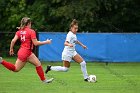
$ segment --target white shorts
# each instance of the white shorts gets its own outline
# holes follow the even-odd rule
[[[63,51],[62,54],[62,60],[67,61],[69,61],[69,63],[72,59],[77,53],[76,51]]]

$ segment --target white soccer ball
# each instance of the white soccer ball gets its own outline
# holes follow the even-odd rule
[[[95,83],[96,81],[96,75],[89,75],[88,79],[88,83],[89,82]]]

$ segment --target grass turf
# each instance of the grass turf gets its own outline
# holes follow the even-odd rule
[[[28,63],[25,66],[20,72],[15,73],[6,69],[1,65],[0,66],[0,93],[139,93],[140,91],[140,63],[109,63],[106,67],[105,63],[93,62],[94,63],[88,62],[87,65],[87,69],[89,74],[95,74],[97,77],[97,83],[93,83],[85,82],[83,81],[83,77],[81,72],[79,64],[72,62],[70,68],[68,72],[53,72],[55,71],[48,72],[47,77],[50,78],[52,77],[55,78],[53,82],[49,84],[43,84],[39,79],[36,73],[35,67],[32,65]],[[45,66],[49,64],[54,65],[62,65],[62,63],[61,62],[57,63],[50,63],[46,62],[48,63],[42,63],[42,65],[45,71]],[[6,58],[7,61],[12,61],[13,63],[17,59],[13,58]]]

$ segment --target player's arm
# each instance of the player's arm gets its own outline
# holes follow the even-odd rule
[[[73,47],[74,46],[67,41],[65,41],[64,45],[67,46]]]
[[[85,49],[87,49],[87,47],[79,41],[78,42],[78,39],[76,43],[83,47]]]
[[[16,34],[15,36],[12,40],[10,45],[10,49],[9,53],[10,55],[14,55],[14,50],[13,49],[15,44],[18,39],[18,36]]]
[[[74,45],[69,43],[71,39],[71,35],[69,34],[68,33],[65,41],[64,44],[65,46],[74,47],[72,46]]]
[[[50,44],[52,40],[51,38],[50,40],[48,39],[44,41],[39,41],[36,39],[32,39],[33,44],[36,46],[47,44]]]

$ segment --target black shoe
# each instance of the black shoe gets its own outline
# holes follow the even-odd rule
[[[86,79],[83,80],[87,82],[88,82],[88,78]]]
[[[51,67],[51,65],[48,65],[46,71],[45,72],[47,75],[48,71],[52,70],[50,69]]]

